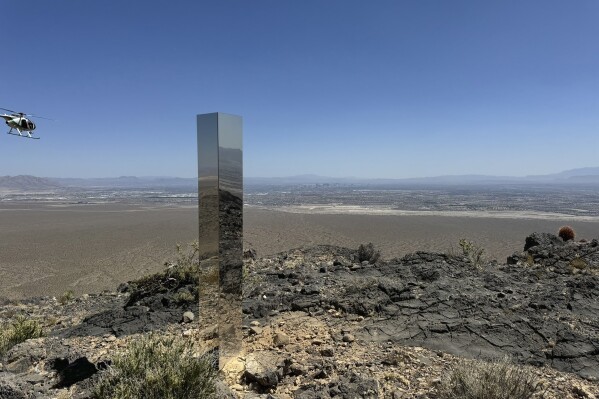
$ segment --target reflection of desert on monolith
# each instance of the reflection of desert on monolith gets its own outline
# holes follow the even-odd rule
[[[218,355],[220,368],[240,353],[242,338],[241,332],[242,266],[242,192],[242,125],[240,116],[218,113],[202,114],[197,116],[198,154],[199,225],[200,271],[200,321],[202,331],[211,333],[202,335],[209,338],[210,345],[207,349]]]

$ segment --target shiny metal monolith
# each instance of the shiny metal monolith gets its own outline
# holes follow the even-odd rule
[[[242,117],[221,113],[197,115],[198,170],[199,234],[200,270],[200,320],[203,336],[208,338],[213,353],[218,353],[219,368],[222,368],[241,351],[242,339],[241,327],[242,319],[242,283],[243,251],[242,247],[243,205],[242,132]]]

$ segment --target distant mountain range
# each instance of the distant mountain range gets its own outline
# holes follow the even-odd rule
[[[418,178],[390,179],[370,179],[350,177],[340,178],[315,175],[303,175],[284,177],[247,177],[243,180],[245,185],[282,185],[305,184],[348,184],[393,185],[421,184],[432,185],[439,184],[444,185],[451,184],[502,184],[525,183],[566,184],[586,184],[599,185],[599,167],[588,167],[569,170],[558,173],[545,175],[533,175],[522,177],[478,175],[454,175]],[[49,191],[70,188],[128,188],[133,189],[170,188],[193,189],[197,187],[197,178],[124,176],[113,178],[44,178],[26,175],[19,176],[0,176],[0,190],[21,191]]]
[[[172,188],[181,187],[197,187],[197,178],[161,177],[150,177],[122,176],[114,178],[47,178],[50,180],[64,187],[100,188],[153,188],[168,187]]]
[[[29,175],[20,175],[18,176],[0,176],[0,190],[19,191],[48,191],[55,190],[60,188],[60,184],[50,179],[31,176]]]
[[[586,168],[582,168],[569,170],[554,174],[546,175],[538,175],[526,176],[530,179],[547,180],[563,180],[567,179],[572,180],[591,181],[589,180],[599,181],[599,167],[588,167]]]
[[[554,183],[558,184],[579,183],[595,183],[599,184],[599,167],[588,167],[569,170],[558,173],[545,175],[531,175],[523,177],[479,175],[452,175],[417,178],[389,179],[380,179],[374,178],[368,179],[351,177],[339,178],[314,175],[301,175],[286,177],[248,177],[244,179],[244,184],[265,185],[311,184],[375,184],[379,185],[424,184],[493,184],[526,183]]]

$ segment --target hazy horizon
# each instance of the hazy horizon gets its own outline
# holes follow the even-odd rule
[[[538,175],[536,174],[504,175],[491,175],[475,173],[469,173],[457,175],[453,174],[429,175],[430,176],[417,175],[400,178],[400,177],[360,176],[351,176],[347,175],[333,176],[314,173],[301,173],[294,175],[249,176],[245,174],[244,179],[279,179],[302,178],[337,179],[341,180],[345,179],[350,180],[379,180],[377,179],[392,180],[423,179],[451,177],[472,177],[509,178],[520,179],[567,174],[572,171],[577,176],[587,176],[584,172],[589,172],[589,176],[599,176],[599,166],[589,166],[581,168],[565,169],[557,170],[551,173]],[[129,178],[144,179],[196,179],[198,176],[152,175],[130,175],[96,176],[87,177],[70,175],[68,176],[40,176],[24,174],[16,175],[0,175],[0,177],[6,177],[29,176],[41,178],[54,179],[125,179]]]

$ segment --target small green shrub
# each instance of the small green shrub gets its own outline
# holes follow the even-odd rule
[[[473,242],[465,239],[460,239],[459,244],[462,250],[462,254],[468,259],[471,264],[477,268],[481,268],[485,261],[484,256],[484,249]]]
[[[200,270],[199,263],[200,262],[198,241],[190,243],[185,249],[178,243],[176,247],[176,260],[172,262],[165,262],[166,270],[155,274],[143,277],[138,280],[130,282],[130,296],[127,305],[131,305],[144,298],[158,293],[170,291],[171,292],[176,291],[185,286],[197,287],[198,283]],[[198,294],[194,292],[194,295],[198,298]]]
[[[200,299],[199,298],[195,298],[197,297],[192,293],[186,290],[181,290],[183,291],[178,291],[173,297],[176,303],[180,305],[197,302],[196,301]]]
[[[197,283],[199,268],[199,241],[191,242],[186,249],[182,249],[180,244],[176,245],[177,257],[174,263],[168,263],[164,264],[169,267],[167,271],[167,276],[178,280],[184,283]]]
[[[68,290],[60,296],[58,300],[61,305],[64,305],[68,303],[73,300],[74,296],[74,292],[72,290]]]
[[[537,389],[538,384],[536,376],[529,368],[519,367],[510,363],[506,358],[500,361],[487,363],[475,360],[461,360],[442,381],[438,389],[439,399],[527,399],[532,398]]]
[[[23,316],[18,316],[13,322],[6,327],[0,330],[0,356],[2,356],[12,347],[29,339],[43,337],[43,331],[39,322],[35,320],[30,320]]]
[[[215,398],[216,392],[215,382],[216,371],[213,365],[207,357],[194,357],[193,352],[193,343],[180,338],[168,338],[151,335],[132,342],[125,352],[116,356],[111,367],[101,375],[99,382],[93,388],[93,399],[166,399],[197,398],[208,399]]]
[[[558,236],[564,241],[574,240],[575,236],[575,233],[573,229],[569,226],[563,226],[559,229],[558,234]]]
[[[361,244],[358,249],[358,258],[359,262],[367,261],[371,264],[374,264],[378,260],[380,256],[380,252],[375,250],[373,243],[369,243],[365,245]]]

